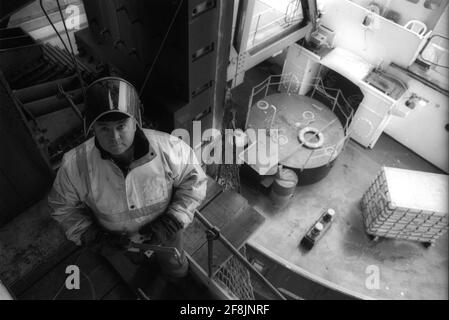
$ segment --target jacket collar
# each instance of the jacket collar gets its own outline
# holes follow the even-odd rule
[[[137,167],[142,165],[150,161],[156,157],[156,153],[154,149],[149,142],[142,129],[137,127],[133,143],[134,147],[134,160],[129,166],[130,170]],[[110,153],[109,153],[101,147],[96,138],[94,138],[95,146],[99,151],[102,159],[114,161]]]

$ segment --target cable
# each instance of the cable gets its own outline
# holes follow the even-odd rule
[[[40,7],[56,34],[60,40],[66,51],[70,54],[70,51],[69,51],[67,46],[62,38],[60,34],[51,20],[45,9],[43,5],[43,0],[39,0]],[[72,61],[74,64],[78,78],[79,78],[80,82],[83,92],[83,97],[84,95],[85,90],[82,79],[79,72],[78,65],[75,58],[75,60],[74,61],[74,56],[71,55]],[[69,43],[72,49],[73,50],[69,36],[67,30],[65,23],[65,21],[62,15],[62,11],[59,4],[59,1],[57,1],[59,10],[62,18],[63,24],[67,34],[68,40],[69,38]]]
[[[84,82],[81,76],[81,74],[79,70],[78,62],[77,62],[76,58],[72,44],[66,25],[64,17],[62,11],[59,1],[60,0],[56,0],[57,4],[59,12],[60,12],[61,20],[63,24],[71,51],[71,55],[72,61],[74,64],[76,72],[80,82],[83,94],[84,99],[85,97],[85,89]]]
[[[182,5],[184,0],[180,0],[179,4],[173,16],[166,33],[165,34],[160,46],[159,47],[156,55],[151,64],[150,68],[145,77],[145,79],[139,92],[139,97],[141,97],[151,74],[155,64],[161,52],[166,41],[173,24],[175,20]]]
[[[47,13],[44,7],[42,1],[44,0],[39,0],[39,3],[42,10],[50,24],[58,37],[62,43],[65,49],[66,49],[68,53],[69,51],[65,43],[54,25]]]

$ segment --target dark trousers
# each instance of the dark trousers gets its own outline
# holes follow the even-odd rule
[[[181,255],[179,257],[170,252],[154,252],[154,256],[160,267],[163,278],[157,278],[159,279],[163,279],[174,284],[179,284],[183,282],[188,272],[189,264],[186,255],[183,250],[183,232],[182,230],[175,235],[175,237],[164,241],[161,245],[165,247],[175,247]],[[112,249],[114,250],[103,250],[97,253],[106,258],[106,259],[114,269],[118,272],[125,283],[137,293],[141,284],[139,280],[140,276],[138,275],[142,270],[140,267],[146,258],[142,251],[138,253],[128,252]],[[153,285],[156,287],[151,290],[157,290],[150,295],[152,296],[162,289],[156,285]]]

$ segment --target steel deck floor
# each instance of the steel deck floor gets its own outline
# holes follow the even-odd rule
[[[421,243],[389,239],[381,239],[376,243],[365,234],[359,201],[382,166],[396,167],[437,173],[441,172],[387,136],[383,136],[374,150],[365,150],[352,140],[337,160],[327,177],[315,184],[297,188],[294,196],[287,207],[278,211],[273,208],[267,194],[249,185],[243,186],[243,194],[254,207],[265,216],[266,221],[248,243],[266,255],[303,276],[345,295],[365,299],[448,299],[448,237],[447,233],[440,238],[433,247],[425,248]],[[303,252],[298,246],[302,237],[323,211],[330,207],[336,209],[337,215],[330,229],[310,252]],[[371,289],[365,284],[373,267],[379,269],[380,281],[378,287]],[[304,287],[294,294],[302,297],[302,292],[309,289]],[[317,294],[316,299],[325,298]]]

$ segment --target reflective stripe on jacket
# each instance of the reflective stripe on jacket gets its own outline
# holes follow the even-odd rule
[[[62,225],[68,239],[80,245],[80,236],[94,219],[107,230],[127,233],[131,235],[137,233],[141,226],[153,220],[162,213],[171,214],[185,227],[193,220],[194,210],[200,205],[206,194],[207,179],[196,158],[192,149],[180,139],[163,132],[142,129],[150,145],[149,151],[146,155],[132,163],[126,177],[112,160],[102,158],[93,137],[65,154],[48,198],[49,205],[52,209],[52,217]]]

